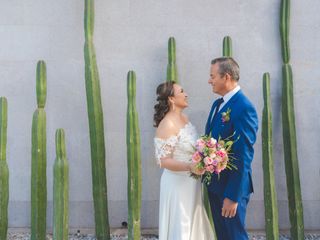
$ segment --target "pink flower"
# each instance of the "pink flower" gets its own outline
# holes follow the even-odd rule
[[[216,156],[215,151],[212,151],[209,156],[210,158],[214,159]]]
[[[212,164],[213,160],[213,159],[209,157],[205,157],[204,159],[204,163],[207,165],[208,165]]]
[[[220,156],[221,158],[225,158],[224,157],[226,153],[222,150],[220,150],[216,152],[216,155]]]
[[[209,165],[206,167],[206,171],[210,171],[208,172],[212,173],[214,172],[214,167],[212,165]]]
[[[198,139],[196,142],[196,147],[198,151],[202,152],[206,145],[205,141],[202,139]]]
[[[227,165],[227,163],[229,160],[228,155],[226,153],[223,159],[223,163],[224,161]]]
[[[222,162],[222,158],[220,156],[216,156],[215,160],[219,163]]]
[[[201,161],[202,159],[201,155],[197,150],[192,156],[192,161],[195,163],[197,163]]]
[[[212,164],[213,166],[217,166],[218,165],[218,161],[217,160],[213,160]]]
[[[213,138],[211,138],[207,141],[207,145],[209,148],[213,148],[215,145],[217,141]]]

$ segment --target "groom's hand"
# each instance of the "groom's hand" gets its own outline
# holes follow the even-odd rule
[[[231,218],[235,216],[236,214],[238,203],[231,200],[227,198],[225,198],[223,202],[222,212],[222,216],[224,217]]]

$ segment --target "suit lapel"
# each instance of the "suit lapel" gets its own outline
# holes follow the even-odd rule
[[[230,104],[231,106],[233,102],[235,102],[242,93],[242,91],[240,90],[235,94],[234,94],[228,102],[220,109],[219,110],[218,114],[219,112],[219,114],[223,112],[226,112],[228,108],[229,106],[230,108]]]
[[[217,125],[221,120],[221,116],[220,118],[222,112],[226,112],[229,107],[237,100],[242,93],[242,91],[240,90],[235,94],[234,94],[228,102],[220,109],[219,110],[216,116],[212,121],[211,123],[209,122],[207,122],[208,128],[209,130],[208,135],[210,131],[211,132],[214,126],[218,127]],[[214,104],[211,110],[210,115],[211,116],[212,116],[213,108],[215,107]],[[207,131],[207,128],[206,129]]]
[[[206,123],[205,132],[206,136],[207,135],[210,133],[211,127],[211,125],[212,121],[211,123],[213,113],[215,108],[217,104],[217,100],[215,100],[212,105],[208,118]]]

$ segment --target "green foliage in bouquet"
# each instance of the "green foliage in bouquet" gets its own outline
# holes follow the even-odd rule
[[[128,199],[128,239],[133,240],[139,240],[141,236],[141,221],[140,217],[141,213],[141,193],[142,189],[141,170],[141,161],[140,138],[140,133],[138,119],[138,114],[136,108],[136,77],[135,72],[129,70],[127,78],[127,94],[128,98],[127,113],[127,157],[128,179],[127,189]]]
[[[176,45],[174,37],[170,37],[168,41],[168,55],[167,74],[167,81],[175,81],[177,84],[178,82],[178,77],[176,61]]]
[[[265,220],[266,236],[267,240],[278,240],[279,238],[278,214],[277,199],[275,186],[274,171],[273,149],[272,146],[272,115],[271,111],[270,88],[270,77],[269,73],[264,73],[263,78],[263,88],[264,106],[262,114],[262,155],[263,165],[264,187],[264,194],[265,216]]]
[[[85,0],[84,19],[85,41],[84,51],[85,67],[85,77],[87,101],[87,105],[89,124],[90,135],[91,155],[92,177],[92,182],[94,206],[95,226],[96,236],[98,240],[110,239],[110,232],[108,216],[107,184],[106,175],[105,152],[103,113],[101,99],[100,83],[95,51],[93,40],[94,22],[94,0]]]
[[[55,137],[56,149],[56,158],[54,164],[54,168],[53,172],[54,176],[53,191],[53,240],[64,240],[68,239],[68,233],[69,225],[68,221],[69,213],[68,214],[69,206],[69,166],[66,155],[65,136],[63,129],[57,129]]]
[[[46,219],[47,197],[46,155],[46,114],[44,109],[46,100],[46,66],[44,61],[39,61],[37,64],[36,89],[37,97],[37,103],[38,107],[34,113],[32,124],[32,158],[31,181],[31,240],[42,240],[46,238]]]
[[[225,36],[223,40],[223,56],[226,57],[232,57],[232,41],[230,36]]]
[[[9,190],[9,171],[8,166],[6,160],[6,156],[7,134],[7,100],[5,97],[1,97],[0,100],[0,239],[7,239],[8,219],[8,212]]]

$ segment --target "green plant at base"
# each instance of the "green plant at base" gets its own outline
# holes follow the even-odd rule
[[[127,116],[127,156],[128,178],[127,192],[128,196],[128,239],[133,240],[140,240],[141,234],[141,221],[140,217],[141,213],[141,191],[142,187],[141,172],[141,161],[140,138],[140,134],[138,118],[138,114],[136,110],[136,77],[135,72],[129,70],[127,78],[127,93],[128,97]]]
[[[225,36],[223,40],[223,56],[226,57],[232,57],[232,41],[230,36]]]
[[[85,67],[85,77],[86,87],[87,105],[89,124],[90,135],[91,155],[92,177],[92,182],[94,206],[95,226],[95,230],[97,239],[100,240],[110,239],[110,232],[108,216],[107,184],[106,175],[105,150],[103,115],[101,99],[100,82],[93,41],[94,21],[94,0],[85,0],[84,19],[85,41],[84,51]]]
[[[174,37],[170,37],[168,41],[168,55],[167,74],[167,81],[175,81],[177,84],[178,82],[178,77],[176,61],[176,45]]]
[[[47,197],[46,155],[46,114],[44,108],[46,100],[46,66],[44,61],[38,61],[37,66],[36,88],[38,108],[36,110],[33,115],[32,128],[32,157],[31,180],[31,240],[45,240],[46,236],[46,219]]]
[[[68,240],[68,233],[69,225],[68,220],[69,212],[68,214],[69,206],[69,166],[66,155],[65,136],[63,129],[57,129],[55,138],[56,146],[56,158],[54,164],[54,168],[53,172],[54,176],[53,193],[53,240]]]
[[[8,166],[6,160],[6,156],[7,134],[7,99],[4,97],[0,97],[0,239],[7,239],[8,219],[8,213],[9,191],[9,171]]]
[[[290,64],[284,64],[282,70],[283,75],[282,98],[282,115],[283,137],[285,164],[287,187],[289,207],[289,214],[291,226],[290,233],[291,231],[291,238],[294,240],[299,240],[304,239],[304,234],[303,211],[301,192],[299,172],[299,166],[297,150],[295,119],[294,106],[293,91],[292,70]]]
[[[274,169],[273,151],[272,144],[272,115],[271,111],[270,88],[270,77],[269,73],[264,73],[263,78],[263,88],[264,106],[262,114],[262,155],[263,165],[264,187],[264,195],[265,215],[266,240],[279,240],[278,212],[277,201],[276,189],[275,188]]]

